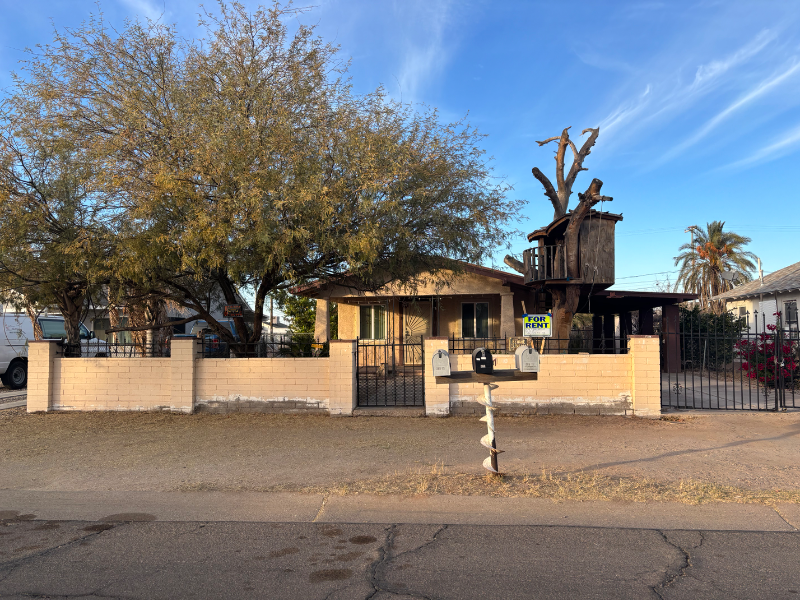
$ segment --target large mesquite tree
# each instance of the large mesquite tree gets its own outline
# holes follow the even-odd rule
[[[41,329],[36,320],[39,309],[56,305],[64,317],[67,339],[75,352],[80,352],[80,325],[91,303],[99,298],[113,239],[114,211],[97,188],[97,179],[93,161],[52,119],[52,105],[12,94],[4,100],[0,109],[0,299],[26,310],[33,323],[36,338],[41,338]]]
[[[218,16],[205,15],[206,37],[186,42],[170,26],[133,22],[117,33],[97,18],[74,30],[56,34],[55,43],[32,54],[22,92],[46,98],[60,106],[60,122],[96,161],[104,190],[118,202],[120,221],[118,247],[110,268],[119,289],[144,290],[189,310],[187,320],[202,317],[230,342],[232,333],[213,319],[208,302],[211,288],[228,303],[238,303],[240,290],[250,289],[255,299],[253,329],[240,318],[234,320],[241,340],[256,340],[260,336],[264,302],[270,292],[304,281],[350,273],[367,288],[391,280],[408,281],[422,271],[452,267],[452,259],[478,262],[508,235],[503,228],[519,205],[505,198],[507,187],[494,181],[479,143],[482,136],[466,123],[441,124],[435,111],[421,113],[387,99],[382,89],[362,97],[352,93],[336,48],[315,37],[312,28],[300,26],[290,34],[285,8],[278,2],[250,13],[240,4],[220,4]]]

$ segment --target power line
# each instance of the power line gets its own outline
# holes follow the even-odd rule
[[[653,275],[665,274],[672,273],[676,273],[680,271],[680,269],[675,269],[675,270],[660,272],[649,273],[645,274],[628,276],[622,277],[617,277],[616,280],[622,279],[626,279],[635,278]]]

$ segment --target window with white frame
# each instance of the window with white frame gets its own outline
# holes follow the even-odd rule
[[[489,302],[462,302],[461,333],[463,338],[489,338]]]
[[[362,305],[360,308],[360,339],[386,339],[386,305]]]

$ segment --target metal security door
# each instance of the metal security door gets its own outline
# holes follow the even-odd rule
[[[407,343],[396,343],[372,340],[357,340],[357,403],[358,407],[417,406],[424,406],[424,391],[423,348],[422,341]],[[418,357],[418,363],[409,362],[406,357]]]

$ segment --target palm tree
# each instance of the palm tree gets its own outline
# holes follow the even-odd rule
[[[694,245],[690,243],[683,244],[679,249],[681,253],[675,258],[675,265],[680,265],[680,271],[675,286],[676,291],[681,287],[687,292],[700,294],[701,309],[710,309],[716,314],[721,314],[725,308],[724,300],[711,301],[712,297],[727,291],[733,287],[732,281],[723,279],[721,274],[726,271],[734,272],[734,278],[741,282],[751,281],[751,272],[755,270],[755,261],[758,257],[743,248],[752,240],[730,231],[724,231],[724,221],[713,221],[707,224],[705,231],[700,228],[695,230]]]

